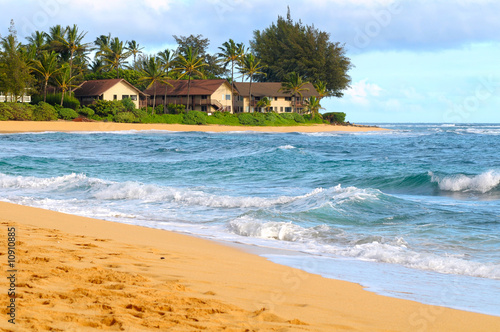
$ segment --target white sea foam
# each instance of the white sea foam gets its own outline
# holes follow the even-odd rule
[[[286,150],[293,149],[297,148],[291,145],[286,145],[278,147],[280,149]]]
[[[330,232],[329,239],[334,231],[326,225],[309,228],[302,227],[291,222],[267,222],[247,216],[242,216],[231,221],[228,227],[231,232],[241,236],[279,242],[275,246],[286,249],[280,243],[287,243],[290,248],[323,255],[331,255],[347,257],[368,261],[378,262],[401,265],[411,268],[448,274],[454,274],[493,279],[500,279],[500,264],[485,264],[466,260],[462,258],[448,255],[441,256],[436,254],[414,251],[408,248],[408,243],[402,238],[385,239],[379,236],[369,236],[347,243],[339,241],[342,245],[334,245],[322,242],[320,234],[324,232]],[[342,238],[345,234],[341,232],[338,236]]]
[[[496,171],[491,170],[475,176],[469,176],[461,174],[448,176],[442,178],[433,174],[432,172],[429,172],[432,182],[436,182],[441,190],[457,192],[478,192],[485,193],[490,191],[500,185],[500,173]]]
[[[41,178],[30,176],[31,177],[17,176],[13,176],[0,173],[0,188],[29,189],[57,189],[81,186],[85,185],[90,186],[101,184],[105,184],[108,182],[95,178],[90,178],[83,174],[78,174],[74,173],[57,177]]]
[[[284,204],[308,197],[322,191],[324,189],[316,189],[304,195],[298,196],[281,196],[273,198],[262,197],[242,196],[215,195],[202,190],[180,188],[143,184],[135,182],[126,182],[122,183],[115,183],[94,193],[93,197],[102,200],[138,200],[158,202],[170,201],[191,206],[200,206],[220,208],[261,208]]]

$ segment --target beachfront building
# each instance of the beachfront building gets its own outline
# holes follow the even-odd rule
[[[156,87],[152,86],[144,91],[149,96],[148,105],[153,107],[153,98],[155,101],[155,105],[167,104],[172,104],[189,105],[190,109],[210,113],[217,111],[223,111],[232,113],[232,103],[231,86],[227,80],[221,79],[215,79],[213,80],[191,80],[189,90],[189,104],[188,101],[188,80],[169,80],[170,85],[164,84],[156,84]]]
[[[289,113],[294,111],[294,98],[291,94],[281,90],[282,85],[278,82],[252,82],[251,87],[252,100],[250,102],[250,83],[244,82],[235,82],[234,84],[238,94],[237,98],[235,101],[235,110],[237,113],[242,112],[259,112],[272,111],[278,113]],[[308,90],[301,91],[302,97],[296,94],[296,112],[303,113],[304,109],[306,106],[305,100],[312,96],[320,97],[312,83],[306,83],[303,88]],[[269,108],[267,110],[262,107],[258,107],[259,101],[265,97],[266,97],[271,101]]]
[[[80,102],[82,106],[91,104],[97,100],[122,100],[128,98],[132,100],[137,108],[144,107],[146,104],[147,95],[135,87],[124,79],[104,79],[100,80],[85,81],[73,91],[75,96]]]
[[[5,94],[2,92],[0,92],[0,102],[11,102],[30,103],[31,101],[31,96],[26,94],[22,96],[16,97],[10,94]]]

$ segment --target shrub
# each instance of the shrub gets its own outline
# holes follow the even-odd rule
[[[164,105],[162,104],[160,104],[156,106],[155,109],[155,113],[157,114],[161,114],[165,113],[164,110]]]
[[[70,108],[60,108],[62,109],[58,109],[59,118],[66,120],[72,120],[78,117],[78,113],[77,112]]]
[[[88,118],[92,117],[95,113],[91,108],[85,107],[84,108],[80,108],[78,111],[79,114],[83,116]]]
[[[244,125],[252,126],[256,124],[255,118],[252,114],[248,113],[239,113],[238,115],[238,119],[241,124]]]
[[[123,101],[113,101],[99,100],[94,103],[95,104],[90,105],[90,108],[92,108],[97,116],[104,118],[114,117],[117,113],[122,112],[127,110],[122,102]]]
[[[80,106],[80,102],[74,97],[66,93],[64,97],[63,103],[63,107],[66,108],[70,108],[74,110],[78,109]],[[49,104],[54,105],[52,106],[59,105],[60,105],[61,99],[61,93],[58,93],[54,94],[47,94],[46,101]],[[43,102],[43,95],[34,95],[31,99],[31,104],[35,105],[39,103],[39,102]]]
[[[33,113],[33,120],[38,121],[53,121],[58,119],[58,113],[56,109],[51,105],[47,103],[43,102],[39,102],[34,108]]]
[[[138,122],[138,120],[136,116],[131,112],[119,112],[114,118],[115,122],[124,123],[134,123]]]
[[[28,104],[14,103],[0,103],[0,120],[7,120],[26,121],[33,120],[33,106]]]
[[[121,100],[122,105],[124,106],[127,111],[131,112],[136,109],[135,103],[133,102],[131,98],[126,98]]]
[[[300,114],[296,113],[292,113],[294,118],[294,121],[298,123],[304,123],[306,122],[304,116],[303,116]]]
[[[185,105],[173,104],[169,104],[168,103],[167,108],[168,113],[173,114],[180,114],[184,113],[185,109],[186,109]]]
[[[189,111],[188,113],[184,115],[184,119],[182,123],[184,124],[197,125],[203,125],[207,123],[207,118],[206,120],[207,115],[203,112],[199,111]]]
[[[308,114],[304,116],[304,119],[309,123],[320,124],[324,123],[322,118],[321,115],[315,116],[314,117],[310,114]]]
[[[337,123],[343,124],[345,121],[346,113],[342,112],[332,112],[328,113],[324,113],[323,115],[323,118],[332,124]]]
[[[179,124],[183,123],[184,118],[184,114],[163,114],[161,115],[157,114],[153,115],[143,113],[146,114],[139,119],[141,123],[156,123],[175,124]]]

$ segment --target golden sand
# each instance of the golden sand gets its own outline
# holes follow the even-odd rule
[[[290,126],[276,127],[227,126],[217,125],[192,125],[170,124],[132,124],[105,122],[83,122],[61,121],[41,122],[27,121],[0,121],[0,133],[25,132],[34,132],[57,131],[63,132],[82,131],[114,131],[135,130],[139,131],[144,130],[189,131],[218,132],[241,131],[274,132],[337,132],[361,132],[382,130],[386,129],[364,126],[336,126],[323,124],[319,125]]]
[[[410,301],[385,297],[366,291],[360,285],[325,278],[288,267],[272,263],[261,257],[218,243],[166,231],[81,217],[0,202],[0,264],[3,272],[8,270],[6,254],[8,227],[16,227],[16,326],[8,323],[7,271],[0,277],[1,303],[0,331],[91,331],[100,330],[133,331],[415,331],[496,331],[500,325],[500,317],[496,317],[425,305]]]

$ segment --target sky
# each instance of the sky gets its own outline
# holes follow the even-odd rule
[[[230,38],[248,45],[255,30],[263,30],[276,21],[278,16],[285,16],[289,5],[292,18],[329,33],[331,41],[345,44],[346,53],[354,66],[349,72],[352,81],[349,89],[344,91],[344,98],[328,98],[322,102],[323,112],[345,112],[349,121],[354,123],[421,122],[446,123],[500,123],[500,1],[494,0],[255,0],[17,0],[0,0],[0,35],[6,36],[11,18],[15,23],[21,42],[35,30],[46,31],[55,24],[68,25],[77,24],[80,30],[88,32],[85,41],[93,42],[97,36],[108,33],[123,40],[135,40],[150,54],[176,46],[174,36],[202,35],[210,40],[210,51],[215,53],[222,44]]]

